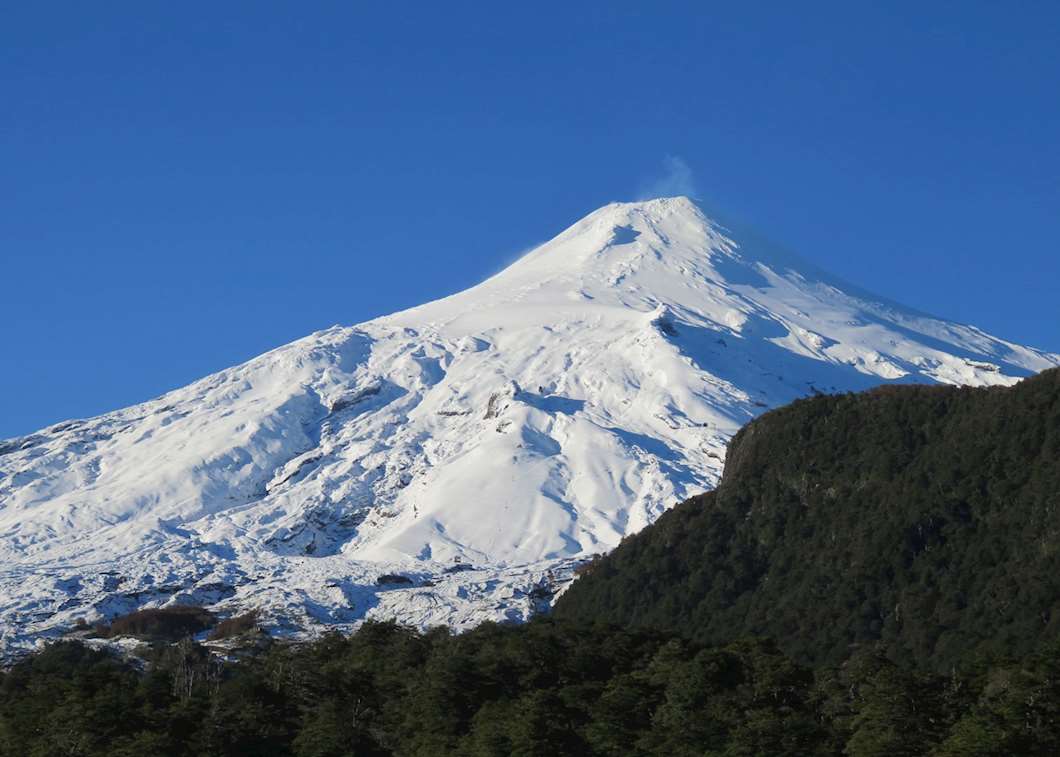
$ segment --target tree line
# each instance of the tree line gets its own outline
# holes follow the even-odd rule
[[[1060,753],[1060,645],[1014,661],[982,663],[946,674],[921,673],[898,666],[878,649],[861,649],[840,666],[811,668],[796,663],[768,640],[744,640],[717,647],[662,633],[540,619],[523,626],[484,625],[459,636],[440,630],[421,632],[390,623],[368,623],[348,638],[332,633],[308,644],[273,644],[258,656],[227,663],[190,640],[141,651],[147,666],[72,642],[56,643],[18,663],[0,677],[0,754],[25,756],[66,755],[289,755],[320,757],[346,755],[541,755],[844,755],[851,757],[907,755],[1054,755]]]

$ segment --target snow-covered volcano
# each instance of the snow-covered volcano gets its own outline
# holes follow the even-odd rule
[[[418,624],[469,625],[484,619],[524,618],[567,578],[578,559],[609,549],[683,498],[712,487],[721,473],[727,440],[745,422],[767,409],[814,392],[858,389],[889,381],[1000,385],[1060,363],[1060,358],[872,298],[710,220],[686,197],[602,207],[491,279],[465,292],[356,326],[330,328],[146,403],[88,420],[61,423],[29,436],[0,442],[0,632],[6,647],[147,604],[199,603],[225,610],[260,607],[276,628],[295,629],[383,616]]]

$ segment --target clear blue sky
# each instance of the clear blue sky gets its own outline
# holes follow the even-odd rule
[[[1060,2],[966,2],[705,3],[523,3],[519,10],[485,11],[486,3],[13,3],[4,8],[0,29],[0,437],[22,434],[63,418],[87,416],[141,401],[331,324],[349,324],[466,288],[602,203],[641,196],[662,179],[672,158],[689,166],[697,194],[820,265],[881,295],[1036,346],[1060,352]]]

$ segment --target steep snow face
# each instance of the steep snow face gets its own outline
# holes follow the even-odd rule
[[[886,382],[1012,384],[1021,376],[1060,364],[1060,356],[1009,343],[972,328],[936,319],[856,293],[797,261],[721,228],[684,197],[602,207],[488,281],[460,294],[353,327],[325,330],[142,405],[88,420],[63,423],[0,445],[0,640],[9,648],[68,628],[78,616],[92,621],[143,606],[192,601],[225,611],[258,606],[281,632],[384,616],[422,625],[445,623],[461,628],[486,619],[522,619],[543,605],[583,557],[608,550],[679,501],[716,484],[729,438],[741,425],[766,409],[815,392],[859,389]]]

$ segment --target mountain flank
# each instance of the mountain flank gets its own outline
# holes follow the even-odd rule
[[[740,757],[752,755],[990,757],[1051,757],[1060,751],[1060,649],[1055,618],[1060,371],[1052,370],[1008,388],[898,387],[802,400],[762,416],[736,435],[719,489],[681,504],[587,569],[548,614],[524,624],[484,623],[462,634],[368,621],[348,637],[332,631],[310,642],[283,642],[260,632],[256,615],[239,616],[173,644],[174,635],[217,622],[208,612],[172,608],[131,613],[100,631],[125,637],[125,659],[68,640],[49,645],[0,674],[0,755],[277,755],[299,757],[382,755]],[[129,636],[156,642],[133,645]]]

